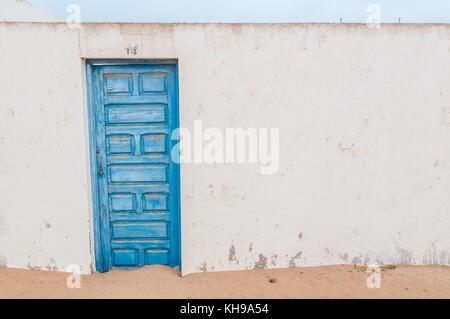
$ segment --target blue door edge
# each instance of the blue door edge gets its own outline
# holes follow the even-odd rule
[[[175,126],[170,128],[170,132],[180,127],[179,110],[179,88],[178,65],[178,59],[84,59],[86,67],[86,85],[88,116],[89,140],[89,151],[92,199],[94,241],[95,269],[99,272],[107,272],[110,268],[110,261],[103,260],[102,247],[102,241],[100,227],[100,203],[97,173],[97,157],[96,152],[97,146],[95,141],[96,133],[95,122],[96,124],[95,108],[98,95],[96,88],[94,76],[94,66],[109,65],[151,64],[173,64],[175,75],[174,77],[175,81],[174,104],[175,102],[174,122]],[[181,248],[181,201],[180,178],[180,164],[171,160],[171,165],[173,165],[173,175],[171,175],[171,189],[176,192],[176,207],[177,229],[176,247],[177,257],[177,264],[171,264],[170,267],[174,267],[178,266],[181,273],[182,269]],[[169,143],[173,144],[171,138]]]

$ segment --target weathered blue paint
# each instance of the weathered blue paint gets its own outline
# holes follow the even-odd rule
[[[88,95],[90,143],[90,160],[93,192],[95,253],[97,271],[105,272],[114,267],[132,268],[152,264],[165,264],[172,267],[181,265],[180,224],[180,200],[179,165],[170,158],[170,151],[178,140],[171,140],[171,132],[179,126],[178,91],[178,77],[177,62],[173,60],[148,61],[144,60],[88,60],[86,64]]]

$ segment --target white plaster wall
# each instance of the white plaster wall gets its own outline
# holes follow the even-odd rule
[[[91,271],[89,224],[91,213],[89,208],[87,164],[87,141],[85,137],[85,113],[82,90],[82,62],[79,57],[79,50],[77,34],[57,25],[33,24],[0,24],[0,68],[2,75],[0,79],[1,96],[0,109],[0,222],[0,264],[12,267],[49,269],[64,271],[69,264],[79,264],[85,274]]]
[[[368,29],[365,25],[293,24],[89,24],[80,29],[67,29],[64,24],[0,24],[0,64],[6,75],[0,81],[2,95],[0,137],[1,167],[0,259],[8,266],[52,266],[61,271],[68,263],[80,263],[87,272],[92,261],[89,244],[91,215],[89,186],[84,87],[81,58],[179,58],[181,126],[192,129],[194,120],[201,119],[204,127],[280,127],[280,171],[273,175],[260,175],[258,165],[228,165],[184,164],[181,168],[182,273],[242,269],[375,262],[387,264],[450,264],[450,147],[450,25],[382,25],[381,29]]]

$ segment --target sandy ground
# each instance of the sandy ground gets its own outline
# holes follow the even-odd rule
[[[81,275],[81,288],[66,288],[67,273],[47,271],[11,269],[0,267],[0,298],[450,298],[450,267],[438,266],[402,266],[381,271],[381,287],[369,289],[365,283],[369,274],[362,269],[354,266],[336,266],[257,270],[191,274],[182,278],[177,270],[162,266],[149,266],[136,270],[116,270],[103,274]],[[269,282],[271,278],[277,279],[274,283]]]

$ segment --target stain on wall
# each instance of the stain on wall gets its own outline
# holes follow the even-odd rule
[[[263,269],[267,268],[267,260],[268,260],[266,256],[262,254],[259,254],[258,256],[258,260],[256,262],[254,266],[254,269]]]

